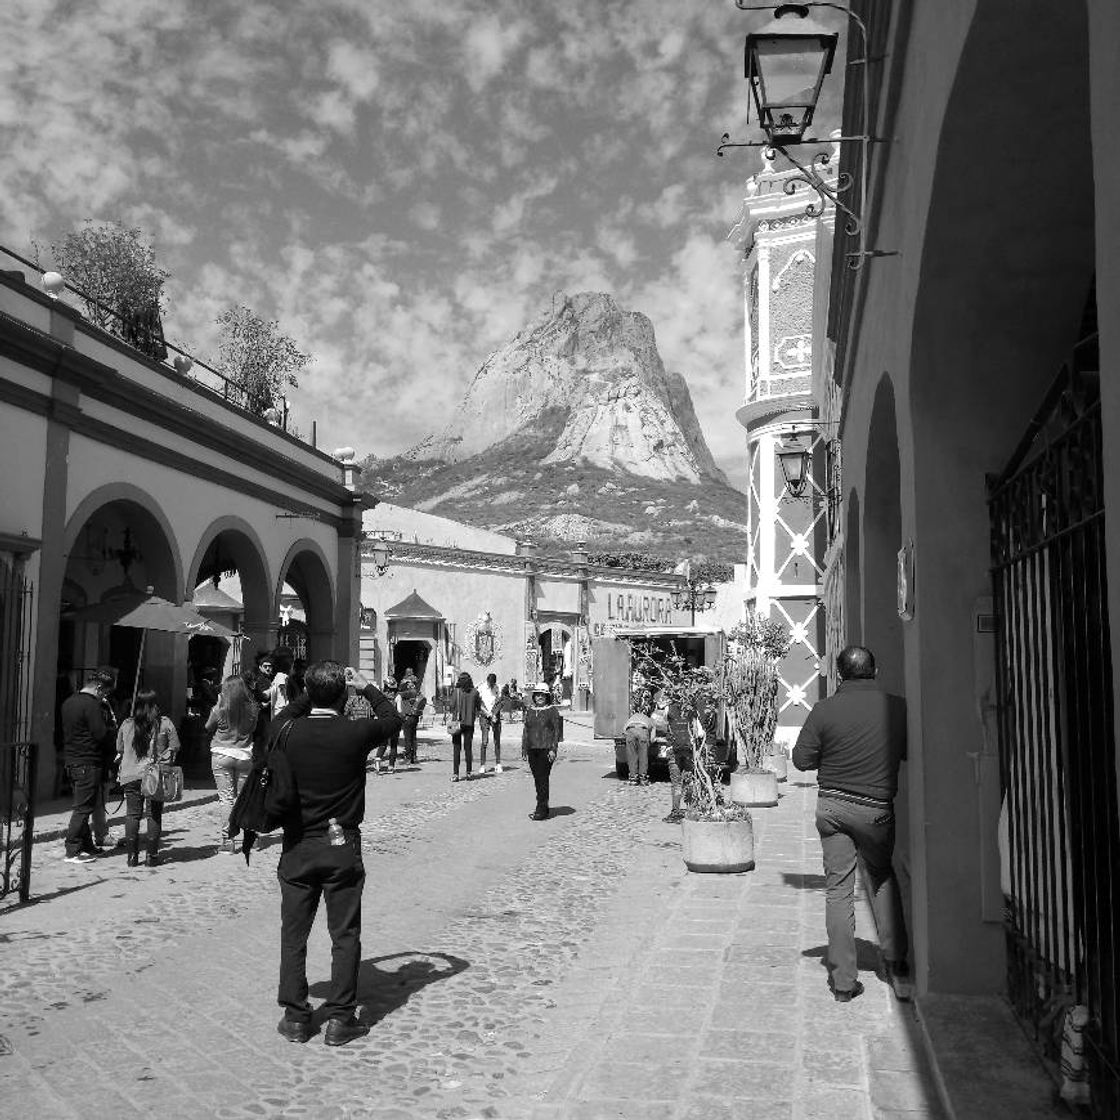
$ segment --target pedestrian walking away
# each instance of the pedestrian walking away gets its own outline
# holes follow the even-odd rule
[[[60,713],[64,746],[64,762],[72,788],[72,809],[65,840],[65,857],[68,862],[91,863],[97,858],[90,823],[104,779],[106,748],[112,741],[101,704],[115,684],[112,670],[102,668],[90,672],[81,690],[62,702]]]
[[[682,805],[684,789],[684,774],[693,772],[692,729],[679,704],[674,703],[670,705],[662,704],[653,717],[655,732],[664,736],[668,741],[667,760],[670,778],[671,802],[670,813],[663,819],[665,823],[678,823],[685,817]]]
[[[181,746],[173,722],[161,713],[154,690],[141,690],[137,695],[134,714],[122,723],[117,736],[117,758],[119,766],[119,779],[126,803],[125,842],[128,866],[137,866],[139,859],[139,829],[141,817],[147,818],[144,866],[153,867],[160,863],[159,850],[162,831],[162,802],[144,796],[140,787],[148,767],[157,764],[173,764]]]
[[[489,737],[493,735],[494,773],[501,773],[503,769],[501,763],[501,717],[502,697],[498,687],[496,674],[491,673],[486,676],[485,682],[479,689],[481,704],[479,723],[481,734],[479,768],[480,772],[486,772],[486,755]]]
[[[475,725],[482,705],[481,697],[469,673],[461,672],[451,693],[447,717],[447,724],[451,734],[453,750],[453,782],[459,781],[461,756],[465,756],[465,775],[468,781],[473,777],[472,770],[473,755],[472,748]]]
[[[531,707],[525,711],[522,735],[522,756],[527,760],[534,779],[536,794],[536,807],[530,818],[538,821],[547,820],[550,814],[550,772],[558,752],[561,722],[558,710],[553,701],[551,686],[543,681],[533,686],[531,693]]]
[[[307,942],[321,899],[324,903],[332,946],[330,993],[322,1009],[327,1020],[324,1041],[328,1046],[341,1046],[369,1032],[356,1016],[358,976],[361,957],[361,904],[365,878],[360,830],[365,810],[366,763],[369,753],[399,731],[402,722],[392,701],[357,672],[331,660],[311,664],[305,672],[305,692],[279,713],[269,736],[276,742],[290,720],[283,748],[291,771],[297,804],[290,807],[283,824],[283,848],[277,871],[281,892],[281,938],[278,1001],[284,1012],[277,1029],[289,1042],[306,1043],[312,1035],[306,968]],[[367,719],[343,719],[349,680],[369,702],[373,715]]]
[[[792,756],[796,769],[818,771],[816,826],[821,839],[826,890],[829,984],[837,1001],[848,1002],[865,990],[857,975],[854,898],[857,857],[864,863],[883,959],[884,973],[899,999],[910,998],[907,936],[899,891],[892,864],[895,836],[894,802],[900,765],[907,755],[906,701],[879,688],[873,652],[863,646],[847,646],[836,658],[840,682],[835,694],[815,704],[798,737]]]
[[[217,702],[210,711],[205,727],[211,734],[211,767],[218,796],[218,823],[217,852],[236,853],[236,841],[228,837],[228,820],[236,797],[252,767],[253,740],[258,718],[258,707],[245,680],[239,675],[231,675],[223,681]]]

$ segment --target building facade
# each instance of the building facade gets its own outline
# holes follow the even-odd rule
[[[430,697],[449,686],[461,671],[469,672],[476,684],[492,671],[502,685],[515,678],[521,687],[542,679],[555,682],[565,702],[582,711],[592,704],[592,640],[623,626],[687,624],[690,612],[673,607],[672,594],[683,582],[673,573],[639,572],[590,564],[578,546],[567,558],[540,557],[534,545],[446,519],[383,503],[364,514],[365,540],[362,559],[362,667],[381,675],[399,677],[409,667],[421,678]],[[373,554],[382,542],[389,547],[389,564],[380,572]]]
[[[797,182],[795,169],[775,169],[782,157],[763,148],[762,171],[748,179],[741,217],[730,235],[742,254],[743,270],[745,400],[736,415],[745,429],[750,472],[747,521],[749,525],[747,610],[784,623],[792,637],[790,651],[779,666],[780,682],[778,741],[790,746],[814,702],[823,695],[825,617],[822,600],[829,508],[827,483],[829,439],[811,386],[816,310],[827,297],[827,285],[821,290],[821,276],[828,277],[835,210],[830,206],[818,215],[810,207],[817,197]],[[779,465],[779,451],[794,445],[804,448],[811,465],[802,494],[793,494]],[[836,153],[827,153],[831,162],[825,173],[834,179]]]
[[[82,609],[146,588],[176,604],[190,601],[199,586],[236,571],[242,600],[225,612],[240,624],[244,658],[275,645],[285,586],[295,590],[306,612],[310,656],[357,657],[358,552],[361,500],[355,492],[355,470],[227,401],[220,392],[176,371],[89,324],[72,305],[48,296],[20,271],[0,273],[0,467],[6,480],[0,494],[0,733],[4,741],[31,740],[39,745],[39,793],[58,788],[56,713],[61,698],[93,667],[107,665],[117,669],[121,695],[130,695],[138,673],[177,723],[187,711],[190,660],[205,653],[213,666],[229,664],[222,651],[196,649],[202,637],[150,632],[140,661],[140,631],[83,621]]]
[[[849,82],[844,105],[844,133],[868,132],[886,143],[845,145],[844,167],[867,192],[855,202],[863,221],[863,240],[837,228],[828,323],[830,350],[820,361],[818,396],[831,400],[843,449],[843,504],[831,548],[827,593],[842,621],[831,640],[866,643],[877,654],[882,682],[907,700],[910,744],[898,820],[919,1000],[934,992],[1007,997],[1042,1050],[1056,1063],[1064,1029],[1085,1055],[1093,1115],[1120,1116],[1120,831],[1115,724],[1120,605],[1120,517],[1120,206],[1120,7],[1111,0],[1082,0],[1062,6],[982,0],[933,5],[876,2],[855,5],[869,31],[867,103],[861,82]]]

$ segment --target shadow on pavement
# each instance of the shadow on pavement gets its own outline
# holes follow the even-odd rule
[[[877,945],[862,938],[856,937],[857,969],[861,971],[877,972],[879,968],[881,955]],[[820,958],[823,967],[827,967],[827,944],[804,950],[801,955],[807,958]]]
[[[571,815],[575,813],[576,811],[573,807],[564,805],[565,806],[560,806],[550,807],[549,818]]]
[[[824,875],[820,874],[788,873],[783,873],[782,877],[785,884],[799,889],[812,890],[823,890],[827,884]]]
[[[471,967],[467,960],[444,953],[426,953],[416,950],[361,961],[358,984],[359,1018],[363,1024],[371,1027],[405,1004],[412,994],[435,982],[448,979]],[[310,994],[318,998],[326,998],[330,992],[329,981],[321,981],[309,986]],[[391,969],[380,967],[388,962],[402,962],[399,967]]]
[[[38,904],[51,901],[105,882],[108,876],[102,875],[98,876],[80,884],[59,888],[53,891],[45,893],[33,893],[26,903],[18,901],[18,897],[14,897],[10,903],[6,900],[4,904],[0,906],[0,916],[4,916],[17,910],[29,908]],[[0,935],[0,944],[4,944],[6,935]],[[31,882],[34,890],[34,875]]]

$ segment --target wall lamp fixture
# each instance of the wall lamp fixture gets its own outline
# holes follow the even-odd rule
[[[374,564],[377,576],[383,576],[389,568],[392,552],[384,539],[378,539],[373,544],[369,555]]]
[[[736,7],[743,11],[771,11],[775,17],[745,40],[745,75],[765,140],[732,142],[729,133],[724,133],[716,153],[722,157],[727,148],[762,147],[784,157],[796,172],[784,185],[785,194],[793,194],[801,183],[811,188],[819,198],[805,209],[809,217],[821,216],[829,202],[844,216],[847,235],[858,239],[857,248],[846,255],[849,268],[859,270],[867,258],[898,254],[865,248],[862,217],[841,199],[853,187],[853,178],[847,171],[825,176],[833,157],[829,151],[820,151],[807,163],[790,154],[790,146],[811,145],[819,146],[852,143],[860,145],[858,205],[862,206],[867,194],[868,146],[878,140],[869,134],[868,105],[868,38],[865,22],[846,5],[825,0],[771,5],[752,5],[736,0]],[[810,9],[825,8],[843,12],[858,29],[862,43],[862,58],[849,60],[848,66],[862,66],[862,131],[852,136],[833,136],[829,141],[805,137],[816,109],[824,79],[831,70],[839,36],[810,18]]]

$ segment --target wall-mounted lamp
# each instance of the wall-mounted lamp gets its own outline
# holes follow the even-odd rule
[[[745,73],[761,126],[773,146],[800,142],[812,120],[825,76],[830,72],[839,35],[810,20],[808,4],[782,4],[775,9],[775,18],[758,31],[747,35],[745,46]]]
[[[868,37],[865,23],[846,4],[817,0],[811,2],[755,5],[736,0],[739,11],[772,11],[775,18],[745,39],[745,74],[765,141],[732,142],[725,131],[716,152],[721,157],[727,148],[764,147],[785,158],[797,174],[789,177],[782,189],[792,195],[800,182],[810,187],[819,198],[805,209],[810,218],[822,215],[828,202],[844,215],[847,235],[858,239],[856,250],[847,253],[848,267],[857,271],[868,257],[890,256],[896,253],[864,248],[862,217],[839,197],[851,190],[854,180],[848,172],[825,175],[834,157],[832,151],[819,151],[806,165],[787,150],[796,145],[834,145],[837,154],[845,141],[860,145],[858,206],[867,196],[868,146],[878,139],[869,135],[868,104]],[[831,32],[808,17],[812,8],[826,8],[844,13],[861,35],[862,58],[849,59],[848,66],[861,66],[862,107],[860,133],[849,136],[835,134],[827,141],[804,136],[813,119],[824,78],[831,70],[839,34]]]
[[[387,544],[382,538],[374,542],[370,552],[370,557],[374,564],[377,576],[383,576],[388,570],[392,553]]]
[[[811,460],[811,451],[802,441],[800,434],[796,434],[780,445],[777,456],[784,480],[786,488],[794,498],[801,498],[810,476]]]

